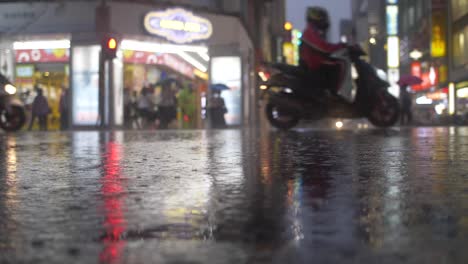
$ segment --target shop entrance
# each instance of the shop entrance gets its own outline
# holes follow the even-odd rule
[[[67,107],[63,106],[68,103],[66,97],[69,80],[69,65],[61,63],[37,63],[35,64],[16,64],[16,83],[19,88],[19,94],[27,109],[28,125],[34,113],[32,112],[34,99],[38,93],[37,89],[41,89],[48,102],[49,109],[49,113],[47,116],[47,130],[56,130],[65,129],[68,124],[65,117],[68,117]],[[35,121],[30,128],[33,130],[39,129],[39,124]],[[63,107],[59,107],[61,103]],[[28,129],[27,125],[24,129]]]
[[[68,39],[53,39],[49,40],[25,41],[17,41],[13,42],[15,66],[15,82],[18,88],[19,95],[26,107],[28,124],[24,129],[30,129],[35,130],[40,128],[37,119],[29,126],[32,117],[42,117],[41,120],[45,120],[45,125],[48,130],[56,130],[68,128],[68,101],[69,76],[70,42]],[[42,103],[34,104],[34,100],[38,94],[43,94],[45,98]]]
[[[158,129],[170,128],[174,129],[182,128],[189,129],[202,128],[201,113],[201,98],[206,92],[207,80],[200,77],[195,74],[195,68],[183,59],[175,54],[142,51],[124,50],[124,118],[126,127],[132,129]],[[150,108],[146,109],[149,103]]]

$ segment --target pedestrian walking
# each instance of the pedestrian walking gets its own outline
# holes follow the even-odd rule
[[[144,87],[141,91],[140,97],[138,98],[137,103],[138,113],[142,120],[142,127],[144,128],[148,128],[149,124],[153,121],[154,121],[154,107],[155,105],[153,101],[152,96],[150,93],[150,89],[148,87]]]
[[[32,115],[29,126],[29,130],[31,131],[36,118],[39,120],[39,124],[40,130],[45,131],[47,130],[47,117],[50,112],[49,104],[48,103],[47,99],[43,94],[43,90],[40,88],[36,88],[36,92],[37,94],[32,104]]]
[[[225,105],[225,101],[221,95],[221,91],[217,90],[216,90],[212,92],[212,95],[209,100],[207,105],[208,111],[208,116],[211,123],[211,127],[214,128],[224,128],[226,127],[226,123],[224,115],[227,113],[227,109]]]
[[[125,128],[131,128],[132,126],[132,106],[133,108],[132,101],[132,92],[130,88],[125,86],[123,95],[124,111],[124,124]]]
[[[68,119],[69,115],[69,92],[67,88],[62,86],[62,90],[59,103],[60,121],[60,126],[61,130],[67,130],[68,128],[69,123]]]
[[[169,125],[177,116],[177,112],[176,83],[174,82],[168,81],[161,84],[162,90],[161,88],[160,101],[158,105],[159,112],[160,124],[159,128],[163,129],[167,129]]]
[[[408,91],[406,85],[400,85],[400,97],[401,109],[400,124],[403,125],[408,125],[412,123],[412,99],[411,95]]]

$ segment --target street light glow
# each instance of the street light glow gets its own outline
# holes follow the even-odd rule
[[[342,121],[337,121],[335,124],[338,129],[341,129],[344,125]]]

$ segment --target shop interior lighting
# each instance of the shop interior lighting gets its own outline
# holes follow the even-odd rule
[[[468,87],[464,88],[462,88],[457,90],[457,98],[468,98]]]
[[[204,80],[208,80],[209,79],[209,75],[208,74],[197,69],[195,69],[194,72],[195,76],[196,76]]]
[[[124,39],[121,43],[121,48],[124,50],[145,51],[150,52],[173,53],[178,53],[179,51],[190,52],[195,52],[201,54],[208,54],[208,48],[203,46],[187,45],[179,45],[169,44],[157,43],[147,42],[132,40]]]
[[[187,45],[179,45],[159,43],[146,42],[142,41],[130,40],[126,39],[121,42],[121,49],[125,50],[142,51],[151,52],[168,53],[177,54],[199,70],[203,72],[207,72],[207,67],[194,58],[185,52],[193,52],[198,53],[201,58],[206,61],[210,60],[208,53],[208,48],[203,46]]]
[[[198,53],[201,58],[207,62],[211,59],[210,58],[208,54],[203,52],[200,52]]]
[[[51,40],[29,41],[22,41],[14,42],[13,45],[14,50],[21,50],[42,49],[69,49],[70,47],[70,40],[64,39],[62,40]]]
[[[441,115],[446,108],[446,106],[445,105],[441,103],[442,104],[439,104],[435,106],[435,110],[438,115]]]
[[[428,98],[425,96],[421,96],[416,99],[416,104],[421,105],[429,105],[433,103],[433,100],[429,98]]]
[[[205,66],[194,58],[185,52],[183,51],[178,51],[176,54],[180,56],[182,58],[188,62],[193,66],[199,70],[203,72],[207,72],[207,67]]]

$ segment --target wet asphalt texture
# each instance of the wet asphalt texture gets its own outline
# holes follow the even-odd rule
[[[0,135],[0,263],[227,263],[468,263],[468,128],[433,127],[429,128],[397,128],[389,130],[370,129],[354,131],[316,130],[299,130],[286,132],[247,130],[113,132],[25,133]]]

